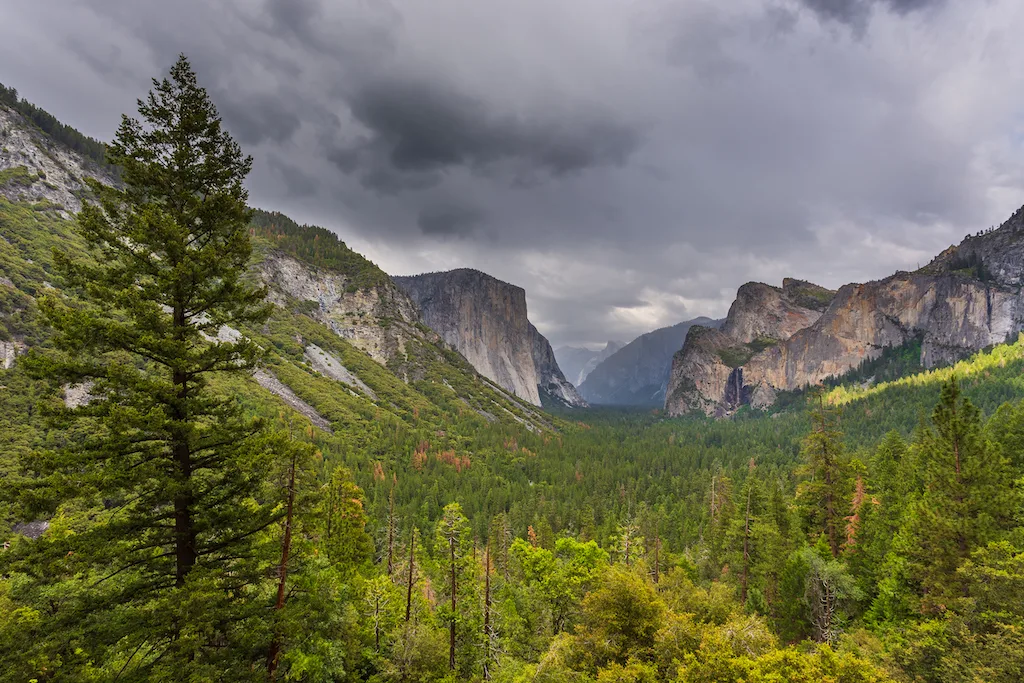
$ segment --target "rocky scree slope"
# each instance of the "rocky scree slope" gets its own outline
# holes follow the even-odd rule
[[[921,340],[921,364],[928,368],[953,362],[979,350],[1011,339],[1024,328],[1024,209],[1019,210],[999,228],[965,238],[960,245],[949,248],[924,267],[914,272],[900,272],[879,281],[844,285],[806,326],[790,325],[789,334],[761,347],[749,334],[765,321],[743,322],[722,329],[743,331],[717,340],[705,337],[689,338],[674,361],[672,387],[665,408],[673,415],[696,411],[721,415],[747,404],[763,409],[773,403],[779,390],[796,390],[845,373],[865,362],[879,357],[883,350]],[[765,318],[752,309],[748,317]],[[747,347],[749,354],[736,347],[739,343]],[[736,305],[741,305],[743,297],[738,295]]]
[[[593,404],[633,406],[663,406],[670,375],[673,354],[680,348],[689,330],[694,324],[716,329],[723,321],[701,317],[644,334],[612,354],[589,373],[579,388],[584,399]]]
[[[476,370],[517,396],[537,406],[542,405],[542,397],[570,407],[577,407],[586,405],[574,386],[565,379],[549,343],[528,320],[525,290],[473,269],[459,269],[450,271],[392,278],[421,309],[424,322],[453,348],[463,355]]]

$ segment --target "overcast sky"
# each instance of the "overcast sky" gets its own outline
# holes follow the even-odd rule
[[[232,132],[256,161],[249,185],[253,204],[331,228],[393,275],[472,266],[527,289],[530,318],[556,344],[600,344],[701,315],[723,316],[740,283],[798,277],[833,287],[916,267],[965,234],[999,223],[1024,202],[1024,7],[1020,0],[174,0],[49,0],[6,4],[0,24],[0,81],[89,135],[109,140],[120,118],[182,52],[189,56]]]

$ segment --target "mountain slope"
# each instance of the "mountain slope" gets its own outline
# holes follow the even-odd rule
[[[758,408],[772,404],[778,392],[793,390],[842,374],[864,362],[877,358],[887,348],[899,347],[919,338],[921,345],[920,365],[927,368],[951,363],[981,349],[1006,341],[1024,328],[1024,300],[1020,294],[1024,270],[1024,208],[997,229],[965,238],[961,244],[946,250],[925,267],[913,273],[899,272],[883,280],[842,286],[818,317],[786,338],[736,360],[724,374],[705,339],[686,345],[677,357],[673,372],[674,383],[665,407],[673,415],[695,410],[722,415],[748,402]],[[756,320],[760,314],[754,308],[749,315]],[[704,381],[713,374],[717,380]]]
[[[451,271],[393,278],[395,283],[404,290],[421,309],[424,322],[470,362],[473,367],[505,389],[537,406],[542,405],[542,395],[567,406],[583,406],[584,402],[575,389],[562,374],[549,343],[528,320],[525,290],[472,269],[458,269]]]
[[[275,304],[270,320],[259,329],[220,329],[218,339],[247,335],[267,350],[266,367],[251,378],[224,380],[222,388],[255,411],[272,418],[282,413],[317,428],[317,440],[326,454],[367,453],[349,464],[355,467],[372,453],[422,451],[424,459],[448,452],[466,458],[479,436],[492,428],[539,433],[562,424],[482,377],[421,321],[418,308],[382,271],[325,229],[298,225],[281,214],[256,211],[251,226],[254,250],[249,276],[269,286],[268,299]],[[5,384],[36,386],[20,374],[17,356],[33,346],[46,343],[48,332],[36,311],[36,298],[60,283],[52,268],[52,248],[82,249],[71,216],[88,196],[84,178],[91,176],[103,182],[116,182],[115,172],[58,143],[10,107],[0,104],[0,134],[5,146],[0,158],[0,363]],[[15,430],[31,434],[32,415],[11,415]]]
[[[580,386],[580,392],[584,399],[594,404],[652,406],[663,404],[669,377],[672,356],[681,346],[690,327],[694,325],[716,326],[721,322],[701,317],[642,335],[612,354],[594,369]]]

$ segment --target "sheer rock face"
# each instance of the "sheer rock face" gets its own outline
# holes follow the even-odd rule
[[[685,344],[673,365],[673,385],[665,408],[673,415],[699,410],[708,414],[726,414],[746,403],[761,408],[770,406],[779,390],[795,390],[844,373],[881,354],[884,348],[898,346],[920,337],[922,344],[922,364],[927,367],[950,363],[988,346],[1005,342],[1024,328],[1024,209],[1019,210],[998,229],[968,237],[961,244],[945,250],[927,266],[913,273],[901,272],[879,281],[843,286],[820,313],[795,311],[768,298],[753,295],[764,285],[742,287],[723,330],[724,336]],[[783,298],[802,309],[825,297],[822,292],[788,280],[782,290]],[[777,336],[777,344],[757,343],[758,336]],[[734,363],[726,377],[723,358]],[[746,344],[748,356],[736,343]]]
[[[695,325],[689,330],[682,349],[674,355],[666,401],[666,409],[670,414],[699,413],[714,415],[722,412],[726,391],[733,369],[726,364],[719,352],[732,351],[742,354],[746,352],[746,346],[718,329]]]
[[[349,291],[347,277],[334,271],[322,271],[280,252],[269,252],[257,266],[260,277],[270,288],[269,300],[279,305],[289,308],[289,297],[311,307],[310,315],[358,348],[366,352],[377,362],[383,364],[404,358],[406,341],[429,336],[431,341],[437,341],[437,336],[418,327],[419,311],[411,299],[398,287],[391,283],[370,289]]]
[[[522,288],[503,282],[476,270],[460,269],[452,271],[394,278],[395,283],[406,292],[422,311],[423,321],[451,346],[463,355],[478,372],[519,397],[540,406],[542,392],[571,406],[585,405],[574,387],[566,381],[555,359],[549,343],[528,321],[525,292]]]
[[[692,328],[681,349],[673,359],[665,405],[668,412],[673,415],[701,411],[708,415],[722,415],[752,401],[755,388],[744,380],[745,370],[742,366],[765,349],[781,343],[818,320],[835,293],[811,283],[787,278],[781,288],[759,283],[748,283],[741,286],[720,331],[703,328]],[[769,399],[769,394],[762,390],[757,395],[757,401],[763,402]]]
[[[722,329],[724,334],[744,344],[762,340],[776,340],[787,339],[796,332],[811,325],[821,316],[822,312],[835,293],[813,284],[798,280],[786,278],[781,289],[761,283],[751,282],[740,287]]]
[[[826,313],[813,325],[798,332],[785,342],[754,357],[743,369],[745,386],[790,390],[817,383],[828,377],[841,375],[864,361],[877,357],[885,347],[899,346],[918,336],[922,337],[922,364],[927,367],[950,363],[987,346],[1004,342],[1019,329],[1019,295],[1013,289],[984,283],[953,274],[931,275],[901,273],[881,281],[843,287]]]
[[[549,399],[570,407],[577,407],[586,405],[578,393],[576,387],[566,379],[560,369],[549,341],[529,322],[528,331],[531,342],[531,354],[536,374],[538,378],[538,395],[546,394]]]

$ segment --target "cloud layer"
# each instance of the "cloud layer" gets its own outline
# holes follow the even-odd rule
[[[101,138],[110,138],[120,118],[182,51],[189,55],[231,130],[256,161],[250,185],[253,202],[330,228],[396,275],[469,265],[527,288],[531,318],[555,343],[600,344],[700,315],[722,316],[739,284],[752,279],[777,283],[788,274],[833,286],[913,267],[962,236],[1000,221],[1024,201],[1024,71],[1024,7],[1016,0],[959,3],[946,0],[650,0],[634,3],[597,0],[474,2],[467,0],[178,0],[57,0],[14,7],[0,24],[0,79],[72,125]]]

